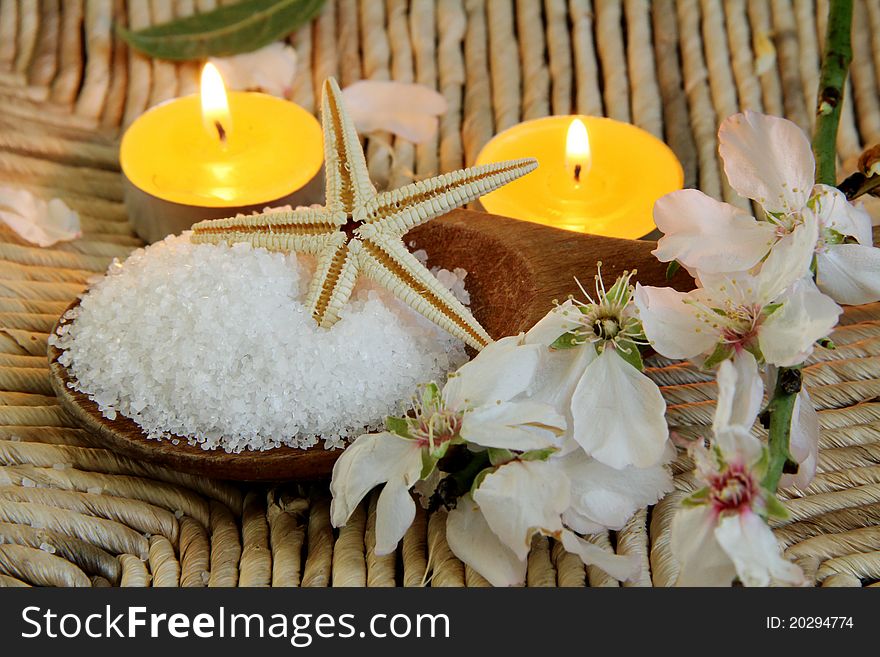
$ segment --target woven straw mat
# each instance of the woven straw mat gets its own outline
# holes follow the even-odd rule
[[[140,245],[125,221],[117,154],[120,129],[153,104],[195,90],[198,66],[149,60],[130,51],[113,36],[114,21],[140,28],[215,6],[213,0],[0,0],[0,181],[64,200],[81,215],[85,237],[44,249],[29,246],[3,227],[0,235],[0,585],[127,586],[481,586],[487,582],[452,556],[444,537],[445,515],[419,513],[395,556],[375,556],[375,497],[363,505],[341,531],[330,528],[327,485],[241,486],[173,472],[93,447],[60,409],[49,385],[45,355],[48,333],[61,310],[84,289],[88,279]],[[714,137],[719,121],[743,107],[786,116],[809,131],[827,3],[804,0],[439,0],[329,0],[317,20],[288,37],[299,55],[300,69],[291,84],[291,98],[314,111],[322,79],[335,74],[344,86],[360,78],[414,81],[437,88],[449,102],[436,139],[423,145],[375,140],[367,146],[371,173],[381,186],[393,186],[471,163],[491,135],[521,120],[576,111],[631,121],[670,143],[684,165],[687,185],[742,206],[724,181]],[[880,304],[848,309],[834,337],[838,350],[820,350],[805,372],[823,427],[818,476],[808,489],[783,491],[792,518],[775,530],[786,549],[816,583],[826,586],[869,586],[880,577]],[[838,140],[841,162],[851,169],[863,146],[880,140],[880,2],[856,0],[855,57]],[[591,537],[607,550],[638,555],[643,569],[631,586],[669,585],[678,569],[668,550],[670,519],[691,480],[684,458],[676,464],[677,489],[653,509],[638,512],[621,532]],[[711,421],[716,385],[687,364],[654,363],[649,373],[664,388],[671,423],[684,435],[702,434]],[[581,562],[551,539],[539,538],[529,556],[528,586],[619,586],[618,582]]]

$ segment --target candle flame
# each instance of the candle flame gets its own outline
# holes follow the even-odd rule
[[[580,183],[582,177],[588,173],[591,165],[591,151],[588,133],[584,122],[579,118],[574,118],[567,131],[565,158],[566,170],[571,173],[576,183]]]
[[[231,126],[231,118],[225,86],[219,71],[214,64],[209,62],[204,67],[201,75],[200,94],[202,116],[205,126],[209,133],[225,145],[229,135]]]

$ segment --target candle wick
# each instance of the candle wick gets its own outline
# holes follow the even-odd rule
[[[221,143],[225,144],[227,139],[227,135],[226,131],[223,126],[219,120],[215,120],[214,125],[217,131],[219,139]]]
[[[581,174],[582,166],[581,164],[576,164],[574,168],[574,179],[576,183],[580,183],[580,178]]]

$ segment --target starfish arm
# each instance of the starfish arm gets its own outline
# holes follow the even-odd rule
[[[406,304],[442,328],[478,350],[491,343],[491,338],[463,304],[426,269],[406,248],[400,239],[380,237],[362,242],[361,266],[364,274],[389,290]]]
[[[375,195],[375,190],[369,176],[365,158],[354,124],[345,110],[341,92],[334,78],[329,78],[324,82],[322,102],[322,120],[324,135],[324,148],[326,195],[327,208],[332,214],[336,223],[343,226],[356,207],[361,207],[371,196]]]
[[[380,233],[401,236],[413,228],[492,191],[534,170],[538,163],[533,159],[521,159],[478,166],[445,174],[425,180],[415,182],[401,188],[376,195],[367,201],[361,217],[354,217],[365,222],[359,229],[360,236],[367,238]]]
[[[319,326],[329,328],[338,321],[341,310],[349,300],[358,275],[360,243],[356,240],[348,241],[343,232],[319,253],[316,271],[310,285],[306,300],[306,306]]]
[[[191,242],[212,244],[246,242],[255,247],[262,247],[272,251],[294,251],[314,254],[321,250],[337,227],[331,223],[328,212],[322,208],[291,211],[269,211],[252,215],[239,215],[235,217],[198,222],[192,227]]]

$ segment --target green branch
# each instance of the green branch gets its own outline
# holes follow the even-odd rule
[[[816,182],[831,185],[836,185],[836,141],[847,73],[852,58],[851,33],[853,10],[853,0],[831,0],[820,77],[813,147],[816,160]]]
[[[816,182],[831,185],[836,185],[836,141],[847,73],[852,58],[851,35],[853,8],[853,0],[831,0],[819,85],[815,130],[812,143],[816,162]],[[768,407],[770,417],[768,443],[770,457],[767,471],[762,484],[767,491],[775,492],[782,474],[792,464],[789,449],[794,406],[801,387],[801,368],[779,368],[776,385]]]
[[[802,376],[799,368],[780,368],[773,394],[767,409],[770,415],[769,436],[769,461],[767,471],[761,484],[767,491],[776,491],[780,479],[783,472],[790,471],[798,466],[793,461],[789,451],[789,441],[795,403],[802,384]]]

